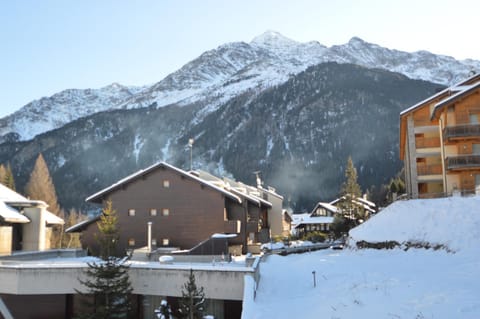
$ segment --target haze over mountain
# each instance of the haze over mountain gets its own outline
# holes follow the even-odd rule
[[[131,88],[116,84],[97,90],[65,90],[51,97],[32,102],[14,114],[0,120],[0,134],[4,140],[0,145],[0,163],[11,162],[19,190],[24,187],[39,151],[43,153],[55,182],[60,203],[66,208],[83,206],[84,197],[135,171],[162,159],[187,170],[190,166],[188,140],[194,137],[193,166],[220,175],[230,175],[239,180],[254,184],[254,171],[261,170],[263,179],[278,190],[295,209],[310,209],[315,201],[331,199],[338,194],[347,157],[351,154],[358,169],[360,182],[364,188],[384,183],[401,169],[398,157],[398,115],[401,110],[435,93],[436,89],[465,77],[474,69],[480,69],[479,61],[458,61],[452,58],[424,52],[407,53],[388,49],[353,38],[346,44],[328,48],[317,42],[298,43],[274,32],[267,32],[246,43],[240,42],[230,43],[206,52],[159,82],[150,86]]]

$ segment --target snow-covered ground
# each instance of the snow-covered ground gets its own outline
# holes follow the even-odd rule
[[[254,301],[252,293],[244,302],[242,319],[259,318],[390,318],[395,319],[450,318],[480,318],[480,196],[475,197],[401,201],[394,203],[364,224],[350,232],[350,245],[360,240],[379,242],[393,240],[401,243],[411,241],[446,245],[452,251],[427,249],[359,250],[351,248],[340,251],[326,250],[303,254],[290,255],[285,257],[274,255],[268,257],[265,263],[261,264],[261,277]],[[246,292],[253,290],[252,283],[247,280]],[[313,271],[315,272],[315,287]]]

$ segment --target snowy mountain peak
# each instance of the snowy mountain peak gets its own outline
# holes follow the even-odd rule
[[[295,41],[284,36],[278,32],[269,30],[260,35],[255,37],[251,42],[252,45],[267,47],[282,47],[295,46],[299,44],[299,43]]]
[[[445,85],[450,85],[468,76],[472,70],[480,70],[480,61],[470,60],[458,61],[453,58],[422,51],[410,53],[386,48],[365,41],[357,37],[351,38],[348,43],[327,47],[315,41],[303,43],[292,40],[275,31],[267,31],[253,39],[250,43],[240,42],[228,43],[206,52],[155,84],[142,87],[128,87],[118,83],[114,83],[99,89],[69,89],[30,103],[17,112],[0,120],[0,142],[29,139],[40,133],[59,127],[81,117],[102,111],[117,109],[128,109],[152,106],[160,107],[171,104],[184,105],[197,102],[206,108],[198,113],[200,117],[205,116],[230,99],[249,90],[259,91],[285,82],[293,75],[300,73],[310,66],[327,62],[348,63],[370,68],[379,68],[403,74],[410,78],[420,79]]]
[[[357,44],[366,44],[367,42],[360,38],[355,36],[356,37],[352,37],[349,41],[348,44],[354,45]]]

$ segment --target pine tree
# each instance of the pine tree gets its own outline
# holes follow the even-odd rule
[[[10,164],[7,164],[7,166],[0,164],[0,183],[6,186],[15,191],[15,184],[13,175]]]
[[[4,184],[5,185],[4,183],[6,175],[6,169],[4,165],[2,164],[0,164],[0,183]]]
[[[25,192],[28,197],[33,200],[41,200],[48,204],[48,210],[63,219],[64,214],[59,205],[57,199],[55,188],[46,163],[41,153],[37,158],[29,180],[25,188]],[[61,248],[63,233],[63,226],[54,226],[53,229],[51,239],[50,239],[52,248]]]
[[[7,164],[7,166],[5,170],[5,175],[2,180],[2,183],[6,186],[15,191],[16,190],[15,183],[13,175],[10,164]]]
[[[188,282],[184,284],[182,291],[182,297],[179,303],[179,311],[181,318],[190,319],[202,319],[204,314],[204,310],[205,296],[204,292],[203,287],[198,288],[195,282],[195,277],[191,268]]]
[[[341,191],[341,196],[345,198],[339,205],[342,211],[343,215],[349,218],[353,219],[358,217],[359,212],[358,207],[354,202],[355,198],[361,197],[361,190],[360,186],[357,181],[357,172],[352,159],[350,155],[347,162],[347,166],[345,170],[345,181],[342,186]]]
[[[87,293],[76,292],[82,295],[90,295],[93,299],[87,306],[92,310],[88,313],[81,314],[78,318],[93,319],[128,318],[131,311],[131,304],[130,297],[133,290],[128,274],[129,266],[126,264],[127,258],[116,257],[112,254],[115,250],[118,239],[117,217],[114,209],[113,211],[111,202],[107,202],[102,214],[100,220],[97,224],[99,232],[97,239],[100,246],[101,256],[101,261],[88,264],[89,268],[85,272],[86,280],[78,279],[87,289]]]

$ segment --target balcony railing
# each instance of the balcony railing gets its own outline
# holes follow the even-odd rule
[[[445,140],[453,138],[477,137],[480,137],[480,124],[465,124],[467,125],[463,125],[449,126],[445,127],[443,131],[443,136]]]
[[[455,156],[447,157],[446,160],[446,165],[447,169],[461,169],[476,168],[480,168],[480,155],[458,155],[460,156]]]
[[[416,138],[415,140],[415,144],[417,148],[431,148],[440,147],[440,138],[438,137],[430,137],[424,138],[426,137],[422,137],[420,138]]]
[[[417,173],[419,176],[424,175],[441,175],[442,173],[442,165],[440,164],[428,164],[430,165],[422,164],[417,164]]]

